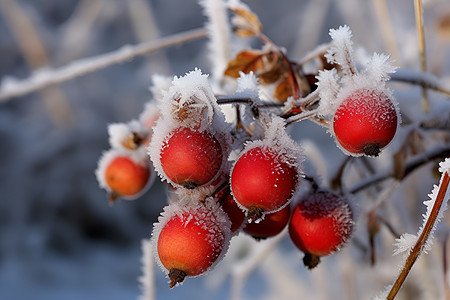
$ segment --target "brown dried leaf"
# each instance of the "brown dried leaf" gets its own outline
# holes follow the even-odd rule
[[[236,18],[232,21],[236,27],[235,33],[239,36],[244,37],[249,37],[261,32],[262,28],[262,24],[260,23],[259,19],[256,14],[251,11],[247,9],[241,8],[229,8],[236,14]]]
[[[263,59],[263,54],[258,51],[245,50],[236,55],[234,60],[230,61],[227,68],[224,72],[224,75],[236,78],[240,77],[239,72],[248,73],[252,71],[254,72],[259,69],[264,69],[265,65]]]
[[[283,80],[276,86],[274,94],[274,97],[281,102],[285,102],[287,99],[289,97],[293,95],[293,91],[291,82],[289,79],[289,77],[285,76],[287,77]]]
[[[401,180],[404,177],[405,173],[405,167],[407,152],[405,147],[402,147],[398,152],[393,155],[393,166],[394,176],[397,180]]]
[[[272,68],[267,71],[258,74],[258,77],[261,84],[271,84],[281,79],[287,75],[288,70],[284,64],[281,61],[275,64],[274,64]]]
[[[450,13],[448,13],[444,15],[438,20],[438,24],[437,26],[438,28],[438,32],[441,38],[446,39],[450,39]]]

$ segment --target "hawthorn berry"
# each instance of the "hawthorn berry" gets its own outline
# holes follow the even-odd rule
[[[110,205],[119,199],[118,198],[123,197],[128,199],[132,199],[140,195],[146,188],[151,178],[151,170],[149,165],[146,160],[133,159],[132,155],[129,155],[125,152],[111,150],[103,156],[99,162],[99,166],[97,170],[97,177],[101,185],[109,191],[109,199]]]
[[[231,223],[231,232],[234,233],[241,227],[245,219],[245,215],[243,211],[239,207],[236,202],[235,202],[230,190],[229,185],[217,195],[218,201],[222,208],[229,218]]]
[[[299,175],[295,166],[285,154],[279,153],[272,147],[258,146],[248,150],[239,157],[232,170],[231,177],[231,190],[236,201],[239,205],[247,210],[247,215],[250,220],[257,220],[261,218],[264,213],[268,213],[276,211],[288,204],[288,203],[295,194]]]
[[[180,185],[186,188],[191,189],[204,185],[215,179],[222,165],[224,156],[220,142],[216,138],[216,137],[207,131],[200,131],[185,127],[180,127],[169,133],[163,142],[160,152],[160,162],[165,176],[177,185]]]
[[[333,121],[333,131],[337,141],[342,148],[351,154],[356,155],[364,154],[370,156],[378,156],[382,148],[386,147],[392,140],[396,132],[399,119],[395,105],[392,101],[384,92],[371,89],[359,89],[354,92],[342,102],[336,111]]]
[[[257,223],[256,222],[248,223],[243,229],[243,231],[258,240],[267,238],[275,236],[281,232],[286,226],[289,222],[290,217],[291,213],[291,209],[289,204],[282,209],[278,211],[269,214],[265,214],[264,219]]]
[[[298,249],[305,253],[304,264],[311,269],[315,267],[320,261],[320,257],[332,254],[345,244],[352,232],[354,223],[353,218],[353,213],[348,201],[346,199],[329,192],[313,192],[301,200],[293,212],[289,225],[289,233],[292,241]]]
[[[197,276],[205,273],[218,261],[223,251],[227,249],[230,235],[229,228],[230,224],[222,210],[218,207],[210,207],[200,205],[196,207],[180,207],[173,205],[165,208],[166,217],[164,215],[159,219],[160,224],[154,227],[153,237],[156,243],[157,255],[163,267],[167,269],[170,280],[170,288],[184,281],[185,277],[190,276]]]

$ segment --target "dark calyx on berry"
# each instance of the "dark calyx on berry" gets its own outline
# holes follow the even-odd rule
[[[183,282],[185,278],[187,275],[186,273],[180,270],[176,269],[171,269],[169,272],[170,286],[169,284],[170,289],[174,287],[177,284]]]
[[[313,255],[309,253],[306,253],[303,258],[303,262],[306,267],[308,267],[308,269],[312,269],[316,267],[320,262],[320,257],[318,256]]]
[[[259,220],[263,217],[264,210],[262,208],[255,206],[251,206],[250,208],[249,206],[247,213],[247,217],[253,222]]]
[[[366,144],[362,149],[364,154],[368,156],[372,156],[377,157],[381,151],[380,145],[377,143],[368,143],[370,144]]]

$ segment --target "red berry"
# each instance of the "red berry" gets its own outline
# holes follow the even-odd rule
[[[289,231],[291,239],[296,246],[305,254],[304,263],[310,268],[314,267],[320,262],[320,257],[329,255],[336,251],[345,244],[352,232],[353,226],[353,214],[348,202],[343,198],[328,192],[315,192],[302,199],[295,209],[292,216],[289,226]]]
[[[174,183],[190,189],[206,184],[215,179],[222,165],[223,159],[223,152],[219,141],[210,133],[206,131],[199,131],[184,127],[173,130],[164,141],[160,153],[160,160],[162,168],[166,176]]]
[[[121,196],[130,197],[134,197],[143,191],[150,179],[150,169],[148,165],[142,165],[138,164],[128,157],[126,156],[118,156],[111,160],[104,171],[104,178],[108,187],[111,191],[110,199],[110,203],[114,202]]]
[[[261,219],[263,212],[268,213],[276,211],[288,204],[295,193],[298,181],[298,173],[296,168],[285,155],[269,147],[256,147],[247,151],[238,159],[233,168],[231,178],[231,187],[233,195],[238,204],[246,209],[248,217],[253,220]]]
[[[229,239],[223,221],[209,208],[200,206],[196,208],[178,208],[180,211],[173,213],[162,227],[156,238],[157,244],[157,252],[161,263],[169,272],[169,277],[171,281],[170,288],[183,281],[186,276],[197,276],[204,273],[213,266],[218,259]]]
[[[291,209],[289,205],[276,212],[265,215],[263,220],[257,223],[255,222],[249,223],[244,227],[243,231],[257,239],[263,239],[274,236],[278,234],[285,228],[289,221],[291,213]]]
[[[234,233],[240,228],[243,223],[245,219],[245,215],[243,211],[239,207],[236,202],[235,202],[228,185],[227,188],[223,191],[218,194],[217,197],[220,205],[229,218],[231,223],[231,232]]]
[[[382,148],[389,144],[396,132],[398,120],[396,108],[392,101],[386,94],[381,91],[366,89],[362,89],[356,91],[344,100],[338,108],[335,114],[333,122],[333,130],[339,144],[349,153],[358,155],[363,154],[371,156],[377,156]]]

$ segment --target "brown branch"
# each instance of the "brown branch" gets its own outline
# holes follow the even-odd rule
[[[432,209],[429,217],[424,227],[422,232],[417,241],[406,260],[403,268],[392,287],[387,297],[387,300],[393,300],[397,294],[418,257],[422,253],[423,249],[434,226],[443,203],[444,199],[450,180],[449,174],[446,171],[443,175],[442,182],[439,189],[434,205]]]

